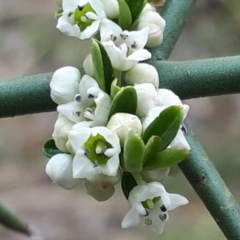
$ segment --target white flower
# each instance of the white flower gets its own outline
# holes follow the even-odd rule
[[[149,64],[143,63],[138,63],[128,71],[126,72],[125,76],[125,80],[127,84],[133,85],[143,83],[150,83],[154,85],[157,90],[159,86],[159,77],[156,68]]]
[[[134,227],[139,225],[144,227],[159,234],[163,233],[165,223],[169,218],[168,211],[172,210],[180,206],[188,203],[188,200],[184,197],[178,194],[167,193],[164,187],[161,183],[156,182],[152,182],[144,185],[139,185],[133,188],[129,195],[129,202],[132,208],[125,216],[121,224],[123,228]]]
[[[75,152],[75,156],[73,162],[73,178],[85,178],[91,181],[95,182],[96,175],[101,174],[109,176],[117,176],[118,171],[119,167],[119,154],[121,150],[118,136],[116,134],[105,127],[97,127],[89,128],[79,126],[81,127],[73,127],[73,130],[69,132],[69,141],[72,147]]]
[[[74,123],[66,118],[66,117],[60,114],[59,114],[58,118],[55,124],[54,129],[52,136],[54,140],[55,144],[59,150],[63,151],[64,152],[68,152],[68,147],[67,149],[66,144],[68,140],[68,130],[69,132],[74,124]]]
[[[84,75],[80,82],[79,87],[78,93],[74,97],[71,102],[64,104],[58,106],[57,111],[63,115],[67,118],[76,123],[82,121],[92,121],[91,127],[92,126],[106,125],[108,119],[108,115],[110,108],[111,103],[111,99],[109,95],[104,92],[99,88],[98,83],[94,79],[87,75]]]
[[[106,17],[106,15],[102,8],[102,4],[100,0],[63,0],[63,14],[58,20],[57,28],[66,35],[79,38],[83,40],[92,37],[98,32],[101,20]]]
[[[107,125],[107,129],[108,128],[117,134],[120,140],[121,146],[125,145],[124,144],[124,142],[129,132],[132,131],[140,136],[142,132],[142,125],[140,119],[135,115],[130,114],[126,113],[115,113],[110,119]]]
[[[120,26],[111,21],[107,19],[103,19],[101,24],[100,33],[101,41],[110,58],[113,68],[122,71],[126,71],[133,67],[137,62],[145,60],[151,58],[151,53],[144,49],[143,49],[146,44],[148,37],[149,28],[147,27],[139,31],[133,31],[129,32],[127,31],[123,31]]]
[[[134,87],[136,91],[138,100],[137,107],[136,115],[140,118],[141,118],[145,117],[148,111],[154,107],[160,105],[160,101],[159,96],[157,93],[156,89],[153,84],[147,83],[141,83],[143,84],[138,84],[134,86]]]
[[[148,36],[148,40],[146,46],[151,48],[159,46],[162,42],[163,38],[163,34],[165,27],[166,23],[164,19],[156,12],[154,10],[150,10],[150,6],[149,8],[147,3],[146,9],[147,7],[147,10],[143,11],[140,15],[138,19],[134,25],[134,29],[140,30],[146,27],[149,27],[150,29]]]
[[[73,98],[79,91],[79,84],[81,77],[81,75],[78,69],[74,67],[66,66],[68,67],[65,67],[61,68],[54,72],[52,79],[50,83],[51,93],[51,97],[54,102],[58,104],[64,104],[69,102],[73,100]]]
[[[104,12],[106,13],[108,19],[115,19],[119,17],[119,5],[117,0],[101,0]]]
[[[72,164],[73,158],[70,154],[66,154],[62,153],[64,154],[57,154],[52,157],[49,161],[46,166],[46,172],[47,174],[53,182],[62,187],[66,189],[72,189],[76,187],[81,181],[80,179],[74,179],[73,177]]]

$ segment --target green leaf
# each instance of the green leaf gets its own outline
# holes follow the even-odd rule
[[[155,158],[150,160],[146,161],[143,168],[145,170],[143,171],[148,171],[161,169],[171,167],[178,164],[184,160],[189,156],[189,151],[181,149],[171,148],[173,149],[169,148],[171,149],[167,149],[161,152],[158,152]]]
[[[50,139],[49,139],[44,143],[43,152],[46,157],[50,158],[55,155],[59,153],[64,153],[58,149],[55,144],[54,140],[52,138]]]
[[[114,71],[109,57],[105,49],[101,43],[97,40],[93,39],[92,42],[92,56],[93,64],[95,72],[95,78],[98,83],[100,88],[107,93],[110,94],[111,85],[113,80],[114,80]]]
[[[119,12],[118,25],[121,26],[122,29],[127,29],[131,26],[132,22],[132,15],[128,5],[125,0],[118,0],[119,8]]]
[[[137,186],[137,184],[134,178],[131,174],[132,173],[124,172],[123,173],[121,183],[122,189],[124,194],[126,198],[127,199],[128,199],[130,191],[136,186]]]
[[[131,12],[132,22],[133,23],[137,20],[143,9],[148,1],[146,0],[126,0],[126,2]]]
[[[118,80],[116,77],[112,82],[111,86],[111,90],[110,95],[112,99],[114,98],[119,91],[120,89],[121,91],[121,86],[120,88],[117,84]]]
[[[162,141],[162,144],[160,149],[158,150],[160,151],[164,149],[169,145],[176,135],[182,122],[183,118],[183,114],[182,107],[176,106],[170,106],[160,113],[160,114],[147,128],[144,132],[142,137],[144,142],[146,143],[151,137],[151,136],[156,135],[160,137]]]
[[[0,203],[0,224],[12,230],[25,234],[29,236],[31,235],[31,233],[29,229],[27,224],[21,220],[18,216],[5,206],[4,205]]]
[[[152,136],[148,141],[145,147],[144,154],[143,163],[145,164],[147,161],[151,161],[156,158],[162,143],[161,138],[158,136]]]
[[[129,86],[121,88],[115,96],[112,102],[109,114],[109,118],[110,120],[111,116],[118,112],[134,114],[136,113],[137,105],[137,95],[136,91],[133,87]]]
[[[145,146],[144,143],[139,135],[131,131],[130,131],[124,143],[123,165],[124,166],[122,166],[125,172],[140,172],[142,171],[143,163],[143,159]]]

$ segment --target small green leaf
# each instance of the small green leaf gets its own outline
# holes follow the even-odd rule
[[[0,203],[0,224],[14,231],[16,231],[25,234],[29,236],[31,235],[31,233],[29,229],[27,224],[21,220],[18,216],[5,206],[4,205]]]
[[[109,114],[109,118],[110,120],[111,116],[118,112],[134,114],[136,113],[137,105],[137,95],[136,91],[133,87],[129,86],[121,88],[115,96],[112,102]]]
[[[170,106],[160,113],[160,114],[147,128],[144,132],[142,137],[144,142],[146,143],[151,137],[151,136],[156,135],[160,137],[162,141],[162,144],[160,149],[158,150],[160,151],[166,148],[171,142],[176,135],[179,129],[183,119],[183,114],[182,107],[176,106]]]
[[[158,136],[152,136],[148,141],[145,147],[144,154],[143,162],[144,164],[148,161],[151,161],[155,159],[156,158],[162,143],[161,138]]]
[[[118,80],[119,79],[115,78],[112,83],[111,86],[111,90],[110,95],[112,99],[114,98],[119,91],[120,89],[121,91],[121,86],[120,88],[117,84]]]
[[[146,0],[126,0],[126,2],[130,10],[132,19],[132,23],[133,23],[137,20],[143,9],[148,1]]]
[[[123,173],[121,183],[122,189],[124,194],[127,200],[129,196],[129,194],[134,187],[138,185],[137,184],[134,178],[131,174],[132,173],[124,172]]]
[[[93,39],[92,42],[92,56],[93,64],[95,72],[95,78],[98,83],[100,88],[107,93],[110,94],[111,85],[113,80],[114,80],[114,71],[109,57],[105,49],[101,43],[97,40]]]
[[[118,0],[119,8],[119,12],[118,25],[121,26],[122,29],[127,29],[131,26],[132,22],[132,15],[128,5],[125,0]]]
[[[171,148],[173,149],[169,148],[171,149],[167,149],[161,152],[158,152],[156,157],[150,161],[149,160],[145,162],[144,167],[143,166],[144,171],[148,171],[161,169],[171,167],[178,164],[184,160],[189,156],[189,151],[181,149]]]
[[[125,142],[124,143],[123,165],[122,168],[123,166],[124,171],[131,172],[140,172],[142,171],[143,163],[144,150],[145,148],[144,143],[139,135],[131,131],[126,138]]]
[[[43,152],[46,157],[50,158],[55,155],[59,153],[64,153],[58,149],[55,144],[54,140],[52,138],[50,139],[49,139],[44,143]]]

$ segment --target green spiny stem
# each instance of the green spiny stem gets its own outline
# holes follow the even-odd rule
[[[161,16],[165,19],[166,23],[166,27],[164,33],[163,41],[161,45],[158,47],[149,49],[150,52],[151,50],[152,55],[152,59],[147,61],[155,66],[156,60],[167,60],[169,57],[179,37],[191,11],[196,2],[196,0],[167,0],[161,12]]]
[[[27,224],[21,220],[18,216],[5,206],[1,203],[0,204],[0,224],[10,229],[24,234],[30,236],[31,234],[31,233],[30,229],[29,229]]]
[[[159,62],[155,65],[158,70],[160,79],[160,88],[169,88],[183,99],[197,98],[201,97],[221,95],[228,94],[240,93],[240,56],[235,56],[233,57],[218,58],[195,61],[171,62],[163,61]]]
[[[203,202],[214,219],[225,235],[228,240],[235,240],[240,239],[240,229],[239,225],[240,221],[240,208],[233,196],[227,187],[212,163],[192,132],[188,130],[188,134],[186,137],[191,147],[190,157],[178,165]]]

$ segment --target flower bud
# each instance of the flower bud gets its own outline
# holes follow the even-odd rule
[[[125,79],[126,83],[133,85],[143,83],[150,83],[154,85],[157,90],[159,86],[159,78],[157,70],[152,65],[144,63],[138,63],[132,68],[128,71],[126,72]]]
[[[119,5],[117,0],[101,0],[103,9],[106,14],[108,19],[115,19],[119,17]]]
[[[72,167],[72,156],[69,154],[55,154],[49,161],[46,166],[46,173],[54,183],[68,190],[71,189],[75,188],[81,181],[80,179],[75,179],[73,178]]]
[[[86,74],[87,75],[91,76],[91,77],[95,78],[95,72],[92,59],[92,55],[91,53],[87,55],[83,63],[83,67]]]
[[[136,115],[140,118],[141,118],[145,117],[148,111],[154,107],[160,105],[160,100],[156,90],[153,84],[147,83],[141,83],[143,84],[138,84],[134,86],[135,89],[137,93],[137,97],[138,99]]]
[[[51,97],[54,102],[60,105],[60,104],[64,104],[73,101],[74,97],[79,91],[79,83],[81,78],[81,74],[77,68],[68,66],[69,67],[65,67],[61,68],[54,72],[52,79],[50,83],[51,93]]]
[[[64,116],[59,114],[59,116],[56,122],[54,127],[54,131],[52,135],[53,138],[58,149],[64,152],[69,152],[68,147],[67,149],[66,144],[68,140],[68,133],[72,128],[72,127],[74,124],[75,123],[69,120],[65,117]]]
[[[165,21],[157,12],[151,11],[145,10],[147,11],[143,11],[139,18],[137,22],[137,30],[141,30],[142,29],[145,27],[149,27],[150,29],[148,39],[146,46],[151,48],[159,46],[162,42],[163,38],[163,34],[165,27],[166,24]]]
[[[107,129],[108,128],[117,134],[120,140],[120,143],[122,147],[124,144],[124,142],[129,132],[132,131],[135,133],[138,133],[136,134],[141,135],[142,131],[142,127],[140,119],[135,115],[130,114],[126,113],[115,113],[110,119],[107,125]]]
[[[114,187],[110,188],[106,190],[101,190],[98,188],[93,184],[92,183],[85,179],[84,182],[84,186],[86,190],[87,194],[91,196],[98,201],[101,202],[105,201],[112,197],[115,191]]]

